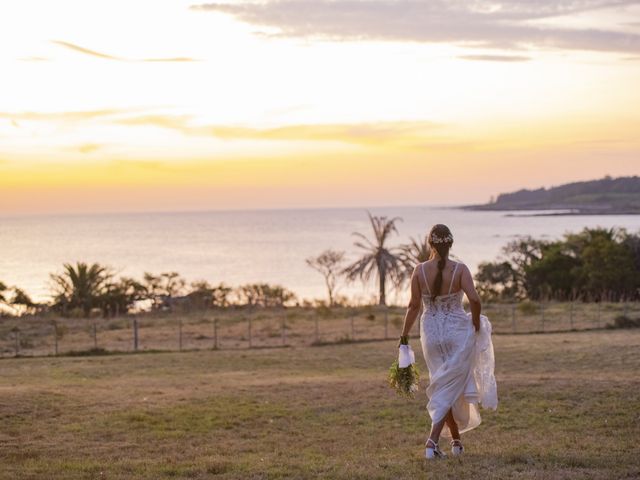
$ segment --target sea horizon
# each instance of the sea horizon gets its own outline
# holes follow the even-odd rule
[[[394,204],[372,205],[344,206],[277,207],[225,208],[189,209],[165,210],[167,209],[151,210],[122,210],[79,212],[48,212],[0,213],[0,219],[18,218],[27,217],[31,218],[42,217],[73,217],[96,216],[129,215],[162,214],[190,214],[213,213],[252,212],[277,211],[325,210],[363,209],[390,208],[431,208],[458,209],[470,205],[468,204],[450,204]]]

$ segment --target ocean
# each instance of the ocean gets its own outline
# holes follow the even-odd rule
[[[406,243],[410,237],[423,238],[434,223],[446,223],[454,234],[454,243],[451,253],[465,262],[474,273],[479,262],[495,260],[506,243],[522,235],[548,239],[559,238],[566,232],[578,232],[584,227],[623,227],[633,232],[640,232],[640,215],[532,216],[530,212],[489,212],[467,211],[451,207],[396,206],[384,207],[214,211],[206,212],[150,213],[3,217],[0,221],[0,282],[26,290],[35,300],[44,301],[50,299],[49,273],[61,271],[64,262],[96,262],[110,266],[119,274],[141,279],[144,272],[178,272],[189,282],[202,279],[214,284],[224,282],[232,287],[251,282],[277,283],[295,292],[300,299],[325,298],[326,292],[322,276],[306,265],[305,259],[329,248],[346,251],[348,261],[358,257],[352,232],[362,232],[370,238],[372,231],[366,210],[375,215],[402,218],[397,223],[399,234],[391,236],[389,246]],[[373,279],[370,285],[355,284],[342,286],[339,292],[361,302],[367,302],[378,293]],[[408,292],[388,292],[389,301],[402,304],[408,300]]]

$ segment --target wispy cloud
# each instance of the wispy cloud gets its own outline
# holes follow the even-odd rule
[[[166,162],[154,160],[123,160],[119,159],[110,161],[110,166],[121,168],[127,168],[146,169],[150,170],[167,169],[170,167]]]
[[[74,148],[81,153],[86,154],[92,153],[102,148],[102,145],[94,143],[84,143]]]
[[[0,111],[0,118],[5,118],[15,122],[19,120],[38,121],[77,121],[117,115],[128,113],[136,109],[103,109],[99,110],[74,111],[64,112],[6,112]]]
[[[49,61],[50,59],[46,57],[35,56],[32,56],[28,57],[24,57],[17,59],[21,61],[32,62],[36,62]]]
[[[583,28],[540,26],[531,22],[552,18],[574,15],[606,8],[623,8],[638,4],[637,0],[500,0],[489,3],[475,1],[457,0],[281,0],[256,3],[209,3],[191,6],[194,10],[227,13],[249,24],[278,28],[280,36],[337,39],[409,41],[432,43],[448,43],[473,47],[504,49],[540,48],[570,49],[634,53],[640,51],[640,35],[616,30],[615,27]]]
[[[531,60],[531,58],[526,56],[504,55],[463,55],[456,57],[463,60],[478,61],[505,62],[525,62]]]
[[[287,125],[269,128],[257,128],[241,126],[207,125],[193,125],[189,116],[155,115],[142,115],[138,116],[115,119],[115,123],[140,126],[144,125],[172,129],[187,135],[206,136],[229,140],[279,140],[302,141],[335,141],[360,145],[389,144],[410,146],[415,145],[423,145],[425,141],[440,142],[447,142],[442,137],[443,124],[425,121],[383,122],[344,124],[307,124]]]
[[[186,57],[151,58],[135,59],[130,59],[128,58],[115,56],[89,49],[69,42],[58,40],[52,40],[51,42],[71,50],[87,55],[108,60],[127,62],[189,62],[200,61],[194,58]]]

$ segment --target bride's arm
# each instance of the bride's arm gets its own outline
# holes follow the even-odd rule
[[[418,267],[416,267],[412,273],[411,282],[411,296],[405,316],[400,343],[403,343],[403,340],[407,340],[408,335],[420,312],[421,308],[421,292],[418,274]]]
[[[480,297],[476,290],[472,276],[467,266],[463,264],[463,270],[461,276],[461,287],[469,300],[473,324],[477,333],[480,328],[480,322],[481,304]]]

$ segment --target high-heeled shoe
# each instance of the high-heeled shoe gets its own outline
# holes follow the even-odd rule
[[[446,454],[440,450],[439,445],[430,438],[426,441],[425,457],[428,459],[439,458],[445,458]],[[431,446],[428,445],[431,444]]]
[[[450,443],[451,445],[451,449],[452,455],[456,456],[460,455],[464,452],[464,448],[462,444],[460,439],[452,439]]]

